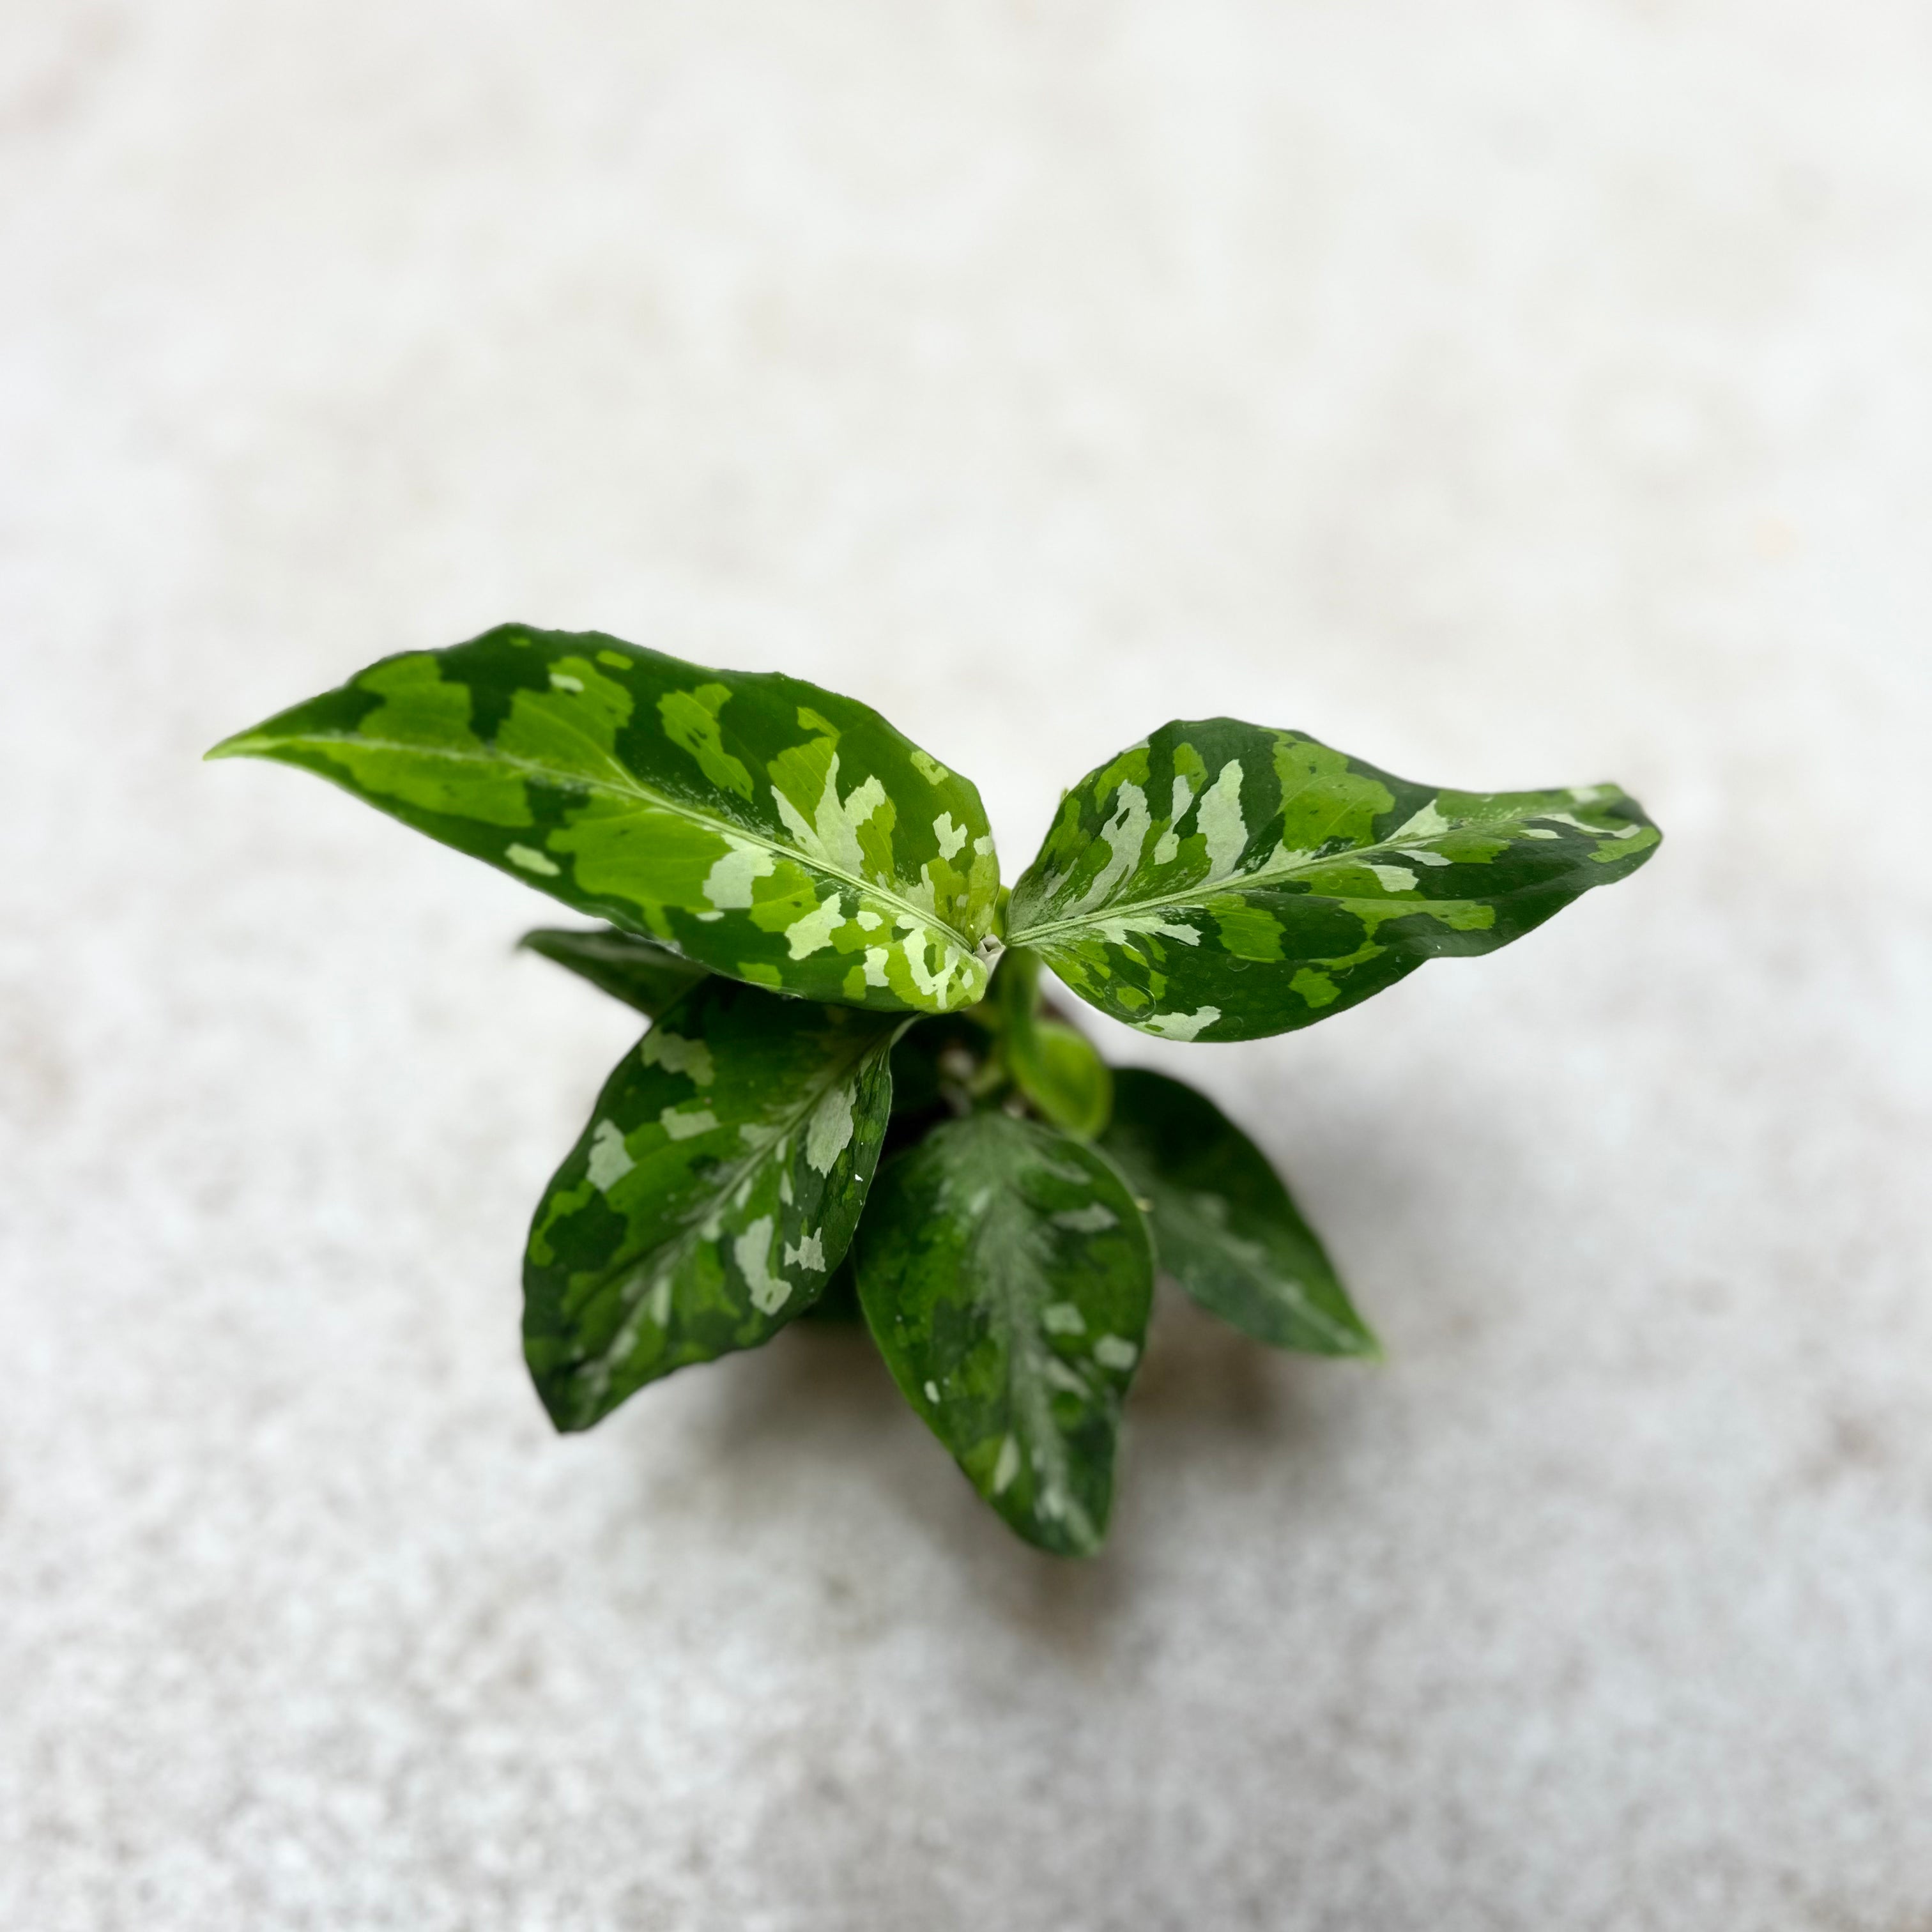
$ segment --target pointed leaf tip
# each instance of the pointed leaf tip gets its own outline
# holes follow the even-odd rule
[[[1204,1094],[1171,1077],[1141,1068],[1116,1070],[1114,1116],[1100,1145],[1148,1205],[1148,1214],[1161,1267],[1199,1304],[1252,1336],[1275,1347],[1336,1357],[1382,1360],[1382,1345],[1354,1306],[1322,1243],[1259,1149]]]
[[[540,928],[524,934],[517,947],[547,958],[572,972],[607,993],[653,1018],[707,975],[706,969],[650,941],[612,927],[590,932]]]
[[[202,754],[202,762],[211,762],[236,757],[258,755],[272,742],[254,729],[233,734],[213,746]]]

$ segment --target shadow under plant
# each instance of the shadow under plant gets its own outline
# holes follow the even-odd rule
[[[674,1370],[763,1342],[800,1316],[863,1322],[902,1394],[1010,1528],[1054,1553],[1091,1554],[1106,1536],[1122,1401],[1142,1359],[1157,1262],[1203,1309],[1274,1347],[1337,1356],[1376,1352],[1320,1242],[1261,1153],[1203,1094],[1160,1073],[1110,1068],[1040,986],[1045,966],[1076,996],[1138,1030],[1176,1040],[1242,1041],[1304,1027],[1369,998],[1430,958],[1490,952],[1647,860],[1660,836],[1633,800],[1611,784],[1486,795],[1414,785],[1299,734],[1223,718],[1168,723],[1072,788],[1036,861],[1006,892],[977,790],[859,703],[784,676],[712,671],[607,637],[503,627],[454,649],[399,656],[214,748],[308,768],[394,816],[607,922],[598,930],[534,932],[525,942],[648,1017],[538,1206],[525,1260],[525,1355],[556,1425],[581,1430]]]

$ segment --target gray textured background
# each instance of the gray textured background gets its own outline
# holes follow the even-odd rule
[[[1932,1923],[1932,870],[1924,812],[1932,688],[1932,18],[1906,0],[1002,4],[10,0],[0,19],[0,618],[6,917],[0,924],[0,1924],[11,1932],[618,1928],[631,1932],[1723,1928],[1920,1932]],[[194,762],[204,745],[388,651],[454,640],[505,618],[602,627],[712,663],[789,668],[862,695],[982,785],[1011,870],[1029,856],[1061,784],[1176,710],[1300,726],[1418,778],[1477,787],[1622,779],[1669,829],[1659,862],[1493,961],[1442,965],[1312,1033],[1246,1048],[1128,1051],[1196,1073],[1285,1163],[1390,1346],[1380,1370],[1278,1360],[1170,1308],[1134,1402],[1113,1546],[1084,1568],[1034,1556],[987,1516],[854,1338],[806,1334],[653,1390],[590,1437],[554,1439],[520,1368],[516,1265],[528,1205],[630,1030],[621,1012],[508,944],[544,902],[290,772]]]

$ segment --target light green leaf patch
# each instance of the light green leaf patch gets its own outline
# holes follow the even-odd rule
[[[1007,1061],[1017,1085],[1047,1119],[1079,1139],[1091,1140],[1106,1126],[1112,1106],[1112,1072],[1093,1046],[1076,1028],[1039,1012],[1039,956],[1026,948],[1013,948],[1006,952],[994,977],[994,1000],[1000,1018]]]
[[[1006,922],[1009,944],[1036,948],[1069,988],[1113,1016],[1163,1038],[1205,1041],[1245,1040],[1299,1028],[1359,1003],[1432,958],[1489,952],[1530,931],[1587,890],[1624,877],[1647,860],[1660,836],[1635,802],[1612,784],[1494,794],[1446,791],[1406,782],[1294,733],[1222,718],[1169,723],[1070,791],[1039,856],[1013,888]]]
[[[226,741],[208,755],[268,757],[315,772],[434,838],[490,862],[572,907],[652,939],[710,970],[811,998],[892,1011],[946,1012],[979,1000],[988,979],[982,954],[999,884],[993,842],[977,792],[859,703],[784,676],[710,670],[596,633],[550,632],[509,625],[457,647],[384,659],[343,686]]]
[[[1376,1338],[1354,1309],[1323,1246],[1259,1149],[1204,1095],[1180,1082],[1151,1071],[1126,1068],[1115,1071],[1114,1114],[1100,1144],[1146,1207],[1159,1264],[1196,1301],[1250,1335],[1276,1347],[1332,1355],[1377,1355]]]
[[[810,1306],[846,1252],[875,1168],[891,1108],[890,1042],[900,1023],[889,1017],[784,998],[712,976],[670,1005],[608,1080],[584,1132],[546,1190],[531,1231],[525,1268],[525,1354],[544,1404],[560,1430],[587,1428],[644,1384],[685,1365],[760,1343]]]
[[[647,1016],[653,1018],[707,975],[706,969],[660,946],[614,928],[592,930],[537,928],[525,934],[518,945],[562,966]]]
[[[1106,1128],[1112,1110],[1113,1080],[1111,1070],[1089,1041],[1076,1028],[1054,1018],[1036,1018],[1026,1049],[1012,1054],[1011,1062],[1018,1083],[1046,1118],[1078,1139],[1092,1140]]]
[[[1087,1555],[1099,1549],[1108,1524],[1120,1405],[1143,1346],[1152,1288],[1152,1256],[1138,1208],[1118,1174],[1096,1153],[1049,1126],[990,1110],[940,1126],[882,1172],[854,1252],[860,1295],[868,1324],[899,1387],[983,1496],[1023,1538],[1056,1554]]]

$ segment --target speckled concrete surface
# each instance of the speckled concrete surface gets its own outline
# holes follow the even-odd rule
[[[19,0],[0,12],[0,760],[8,916],[0,926],[0,1924],[11,1932],[624,1928],[626,1932],[1196,1932],[1219,1928],[1921,1932],[1932,1922],[1932,892],[1922,822],[1932,698],[1932,26],[1905,0],[1654,0],[1654,4],[501,4]],[[527,1205],[629,1031],[620,1013],[508,945],[542,903],[290,772],[194,763],[202,746],[386,650],[452,640],[504,617],[604,627],[710,662],[790,668],[866,697],[982,784],[1011,868],[1030,855],[1060,784],[1177,710],[1299,725],[1417,777],[1478,786],[1621,778],[1670,830],[1659,862],[1493,961],[1438,967],[1326,1028],[1255,1048],[1128,1052],[1196,1070],[1287,1166],[1390,1345],[1378,1371],[1272,1359],[1171,1308],[1136,1400],[1111,1553],[1084,1568],[1035,1558],[985,1516],[854,1337],[812,1334],[664,1385],[586,1438],[549,1435],[518,1360],[516,1263]]]

